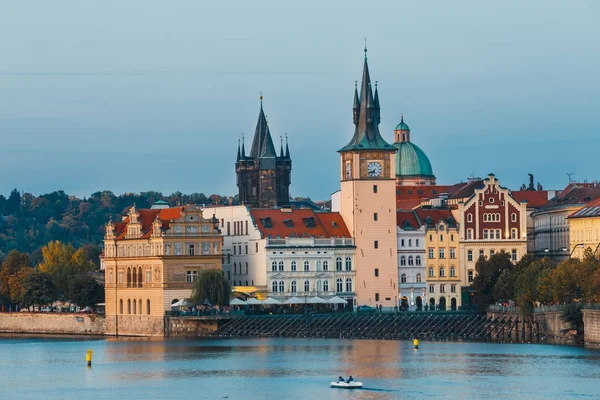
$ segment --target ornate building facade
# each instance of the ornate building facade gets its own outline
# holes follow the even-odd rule
[[[238,147],[236,165],[237,184],[239,191],[239,202],[251,208],[272,208],[289,204],[289,188],[291,181],[291,173],[292,165],[287,138],[285,152],[282,143],[279,156],[277,156],[266,118],[263,109],[261,95],[261,106],[250,153],[247,157],[244,143]]]
[[[149,335],[161,336],[164,332],[163,319],[166,311],[170,310],[173,303],[191,296],[193,284],[201,271],[209,269],[221,270],[222,252],[222,241],[216,219],[205,219],[199,207],[192,205],[173,208],[149,209],[137,210],[134,205],[122,222],[114,223],[110,221],[105,228],[104,248],[106,317],[108,334]]]
[[[357,304],[378,305],[390,309],[398,305],[398,267],[397,263],[395,159],[396,148],[385,141],[379,132],[380,110],[378,90],[373,93],[365,49],[365,56],[360,94],[355,86],[353,111],[354,135],[348,144],[339,150],[341,175],[340,210],[351,237],[354,238],[357,256],[355,262],[357,286],[356,284]]]

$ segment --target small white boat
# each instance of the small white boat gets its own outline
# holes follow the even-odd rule
[[[360,388],[364,387],[362,382],[353,381],[349,383],[345,382],[332,382],[330,383],[330,387],[334,388],[353,389]]]

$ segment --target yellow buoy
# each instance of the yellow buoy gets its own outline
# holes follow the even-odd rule
[[[414,348],[417,349],[419,348],[419,341],[416,337],[413,341]]]
[[[92,350],[88,349],[87,354],[86,352],[86,357],[87,365],[90,366],[91,366],[92,362]]]

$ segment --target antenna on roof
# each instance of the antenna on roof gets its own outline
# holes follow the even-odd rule
[[[572,172],[570,173],[566,173],[566,174],[568,177],[568,181],[569,183],[573,182],[572,177],[571,179],[572,175],[574,175],[576,174]]]

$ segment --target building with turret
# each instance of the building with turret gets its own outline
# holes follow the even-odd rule
[[[411,141],[411,132],[409,127],[404,121],[403,115],[401,121],[396,127],[394,132],[395,140],[394,146],[398,149],[396,156],[395,164],[396,182],[398,186],[428,186],[436,184],[436,178],[433,173],[431,163],[425,152]]]
[[[291,175],[292,163],[286,137],[285,152],[282,143],[279,156],[277,155],[270,132],[267,119],[264,114],[261,95],[260,111],[250,152],[247,156],[243,142],[238,147],[236,163],[237,184],[239,191],[239,200],[240,204],[246,205],[250,208],[271,208],[284,206],[289,204],[289,188],[291,181]]]

